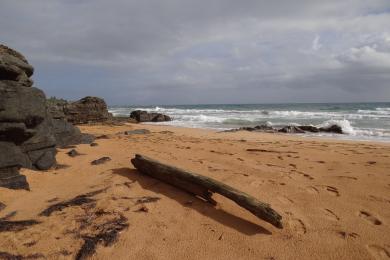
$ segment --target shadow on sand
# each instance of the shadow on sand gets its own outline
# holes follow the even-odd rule
[[[143,188],[168,197],[180,203],[182,206],[191,208],[197,211],[203,215],[211,218],[226,226],[230,227],[244,234],[248,235],[263,234],[270,235],[272,233],[263,227],[225,211],[223,209],[219,209],[208,203],[186,192],[172,186],[150,177],[139,173],[136,169],[126,168],[111,169],[113,173],[123,176],[134,182],[138,182],[141,186]],[[191,204],[187,203],[192,200]]]

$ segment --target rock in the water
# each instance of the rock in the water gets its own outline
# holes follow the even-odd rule
[[[302,126],[299,126],[299,128],[307,132],[310,132],[315,133],[320,132],[320,129],[317,127],[310,125],[306,125]]]
[[[89,145],[92,147],[98,146],[98,143],[93,142]]]
[[[286,126],[278,130],[278,132],[287,133],[305,133],[305,131],[300,128],[296,126]]]
[[[29,78],[33,73],[34,69],[21,54],[3,45],[0,45],[0,186],[17,189],[28,189],[28,184],[25,177],[18,173],[18,169],[21,167],[36,169],[47,169],[56,163],[55,157],[56,151],[51,118],[48,114],[46,106],[46,99],[44,93],[39,89],[32,87],[33,81]]]
[[[109,157],[104,157],[100,158],[91,162],[92,165],[96,165],[103,164],[106,162],[111,161],[111,158]]]
[[[260,126],[250,127],[243,127],[235,129],[224,131],[225,132],[234,132],[243,130],[247,131],[262,132],[273,133],[277,132],[284,133],[304,133],[309,132],[313,133],[324,132],[342,134],[343,132],[341,127],[337,125],[332,125],[328,127],[323,127],[319,128],[314,126],[309,125],[297,126],[285,126],[281,128],[275,128],[271,126],[265,125],[258,125]]]
[[[4,203],[0,202],[0,211],[4,209],[6,206]]]
[[[337,125],[332,125],[328,127],[321,127],[319,130],[322,132],[335,133],[339,134],[343,134],[342,127],[341,127]]]
[[[130,118],[134,119],[138,122],[158,122],[171,121],[171,119],[169,116],[159,113],[150,113],[146,111],[138,110],[134,110],[136,111],[132,111],[130,115]]]
[[[234,129],[223,131],[226,132],[231,132],[242,131],[259,132],[273,133],[277,132],[277,129],[273,128],[273,127],[266,124],[262,124],[264,125],[260,125],[253,127],[242,127]]]
[[[107,106],[104,100],[100,98],[96,97],[87,96],[87,97],[81,99],[77,101],[67,104],[64,108],[64,113],[67,119],[70,123],[77,124],[93,123],[106,121],[112,117],[107,110]]]

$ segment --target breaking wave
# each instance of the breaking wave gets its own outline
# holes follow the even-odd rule
[[[339,125],[345,134],[341,138],[354,139],[369,140],[390,141],[390,103],[383,103],[379,107],[376,103],[360,104],[292,104],[268,105],[210,105],[164,106],[136,107],[124,106],[110,107],[109,111],[116,116],[129,116],[131,111],[140,109],[152,112],[164,113],[172,117],[173,121],[169,122],[159,123],[177,126],[189,127],[218,129],[222,130],[245,126],[252,126],[264,124],[272,125],[276,127],[290,125],[312,125],[320,127],[325,127],[333,125]]]

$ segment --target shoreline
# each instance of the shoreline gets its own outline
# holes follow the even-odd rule
[[[289,135],[246,132],[220,133],[210,130],[157,125],[127,123],[123,125],[94,124],[77,126],[85,133],[101,136],[96,140],[97,146],[82,144],[58,150],[57,159],[60,166],[43,172],[25,169],[21,170],[30,183],[31,191],[0,189],[0,200],[5,206],[0,212],[0,218],[7,217],[11,221],[31,219],[40,223],[18,231],[0,232],[0,251],[24,256],[40,254],[49,259],[74,259],[83,244],[83,236],[94,236],[100,228],[115,220],[123,228],[118,235],[116,242],[109,246],[98,243],[93,259],[254,259],[378,259],[389,252],[390,230],[390,174],[390,145],[385,143],[327,140]],[[280,230],[265,222],[221,196],[213,197],[219,203],[216,207],[178,189],[139,173],[129,162],[137,152],[168,164],[211,177],[249,194],[270,205],[282,215],[284,228]],[[91,197],[92,203],[67,206],[49,216],[39,216],[51,205],[70,201],[78,196],[99,191]],[[125,135],[125,130],[147,129],[151,133]],[[112,159],[98,165],[91,165],[92,161],[106,156]],[[73,148],[81,155],[71,158],[67,153]]]
[[[252,132],[241,130],[234,133],[251,133],[257,135],[274,135],[284,137],[282,136],[296,138],[310,139],[322,141],[333,141],[359,143],[366,143],[382,145],[382,144],[386,145],[390,145],[390,140],[381,140],[383,141],[374,140],[346,139],[341,136],[349,136],[346,134],[342,134],[334,135],[334,137],[327,136],[325,135],[321,136],[313,134],[312,135],[308,133],[306,134],[282,133],[276,133],[256,132]],[[220,130],[211,128],[207,128],[193,127],[174,125],[168,125],[164,122],[158,123],[147,122],[145,123],[127,123],[128,125],[153,126],[158,126],[170,128],[187,129],[192,129],[196,130],[209,132],[214,133],[230,133],[228,132],[224,132],[224,130]],[[229,129],[235,129],[231,128]]]

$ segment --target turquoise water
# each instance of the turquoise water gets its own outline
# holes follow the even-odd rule
[[[390,102],[384,103],[334,103],[312,104],[307,103],[299,104],[232,104],[210,105],[187,105],[165,106],[112,106],[108,110],[115,115],[128,116],[131,111],[138,109],[162,113],[169,115],[174,119],[170,122],[158,123],[162,124],[187,127],[220,129],[221,130],[236,128],[243,126],[253,126],[261,124],[267,124],[275,126],[296,125],[310,125],[321,126],[335,124],[340,125],[345,133],[344,135],[320,134],[330,137],[349,139],[385,141],[390,141]]]

